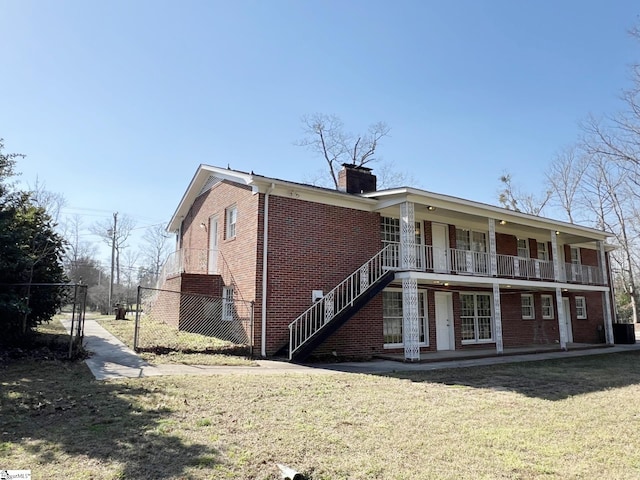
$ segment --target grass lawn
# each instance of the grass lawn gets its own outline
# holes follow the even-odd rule
[[[293,466],[313,480],[360,479],[491,479],[640,478],[640,351],[570,359],[384,376],[353,374],[308,375],[298,374],[241,375],[201,377],[156,377],[97,383],[83,364],[52,361],[19,360],[0,370],[0,468],[32,470],[33,478],[55,477],[74,479],[280,479],[275,463]]]
[[[255,362],[246,356],[223,353],[238,348],[233,344],[216,338],[187,332],[179,331],[160,322],[153,323],[150,319],[143,317],[145,332],[156,335],[155,344],[153,338],[146,338],[154,344],[176,348],[188,349],[192,353],[185,353],[179,350],[173,350],[165,351],[161,350],[140,352],[140,356],[152,365],[175,363],[193,365],[218,365],[241,366],[256,366]],[[133,349],[134,331],[134,314],[130,313],[126,320],[115,320],[113,315],[87,317],[87,319],[95,319],[102,326],[128,346]]]

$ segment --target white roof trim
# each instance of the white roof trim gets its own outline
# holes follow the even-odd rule
[[[512,222],[537,228],[545,228],[551,230],[559,230],[563,232],[587,236],[596,239],[605,239],[614,235],[612,233],[548,218],[518,212],[504,208],[447,195],[435,193],[408,187],[372,192],[363,194],[364,197],[378,199],[380,208],[384,208],[407,201],[432,206],[438,208],[448,209],[480,216],[492,217],[498,220],[504,220]]]

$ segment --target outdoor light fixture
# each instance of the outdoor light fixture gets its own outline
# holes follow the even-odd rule
[[[499,223],[501,225],[506,225],[507,223],[508,222],[504,220],[500,220]]]
[[[434,211],[436,208],[432,206],[427,206],[427,210],[432,211]]]
[[[205,223],[203,222],[201,223],[200,223],[199,227],[206,230],[207,227]]]
[[[555,233],[556,235],[560,235],[560,231],[556,231]]]

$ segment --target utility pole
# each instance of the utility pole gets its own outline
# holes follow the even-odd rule
[[[115,246],[117,227],[117,211],[113,215],[114,220],[113,227],[109,232],[111,235],[112,248],[111,255],[111,271],[109,291],[108,300],[108,308],[110,313],[112,307],[113,289],[114,284],[115,250]]]

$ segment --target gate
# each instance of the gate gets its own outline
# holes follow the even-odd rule
[[[185,353],[236,353],[252,354],[253,322],[253,302],[206,295],[185,293],[167,290],[138,287],[138,292],[134,338],[134,350],[139,351],[152,351],[158,353],[170,351],[179,351]]]

